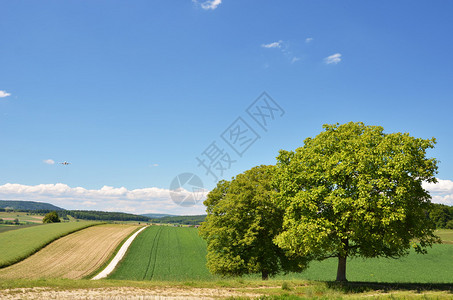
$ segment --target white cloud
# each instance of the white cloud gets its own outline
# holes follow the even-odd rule
[[[430,192],[430,193],[432,197],[432,202],[437,203],[449,205],[453,205],[453,181],[449,180],[447,180],[437,179],[439,183],[433,184],[435,183],[428,183],[424,182],[423,184],[423,188]]]
[[[150,167],[157,167],[160,165],[156,163],[153,164],[151,164]]]
[[[95,206],[96,204],[96,202],[90,201],[85,201],[81,204],[84,206],[88,207]]]
[[[438,182],[436,183],[428,183],[424,182],[423,185],[423,187],[431,192],[440,193],[452,193],[453,195],[453,181],[449,180],[447,180],[437,179]]]
[[[46,164],[52,165],[55,164],[55,161],[51,159],[47,159],[47,160],[42,161]]]
[[[207,0],[205,1],[191,0],[195,3],[199,5],[205,10],[215,10],[222,2],[222,0]]]
[[[305,39],[305,43],[309,43],[313,41],[313,38],[309,37]]]
[[[337,54],[334,54],[325,58],[324,60],[326,64],[337,64],[342,60],[341,56],[343,56],[339,53],[335,53]]]
[[[289,43],[281,40],[267,44],[262,44],[261,47],[269,49],[273,49],[271,48],[277,49],[282,53],[284,57],[286,57],[291,64],[292,64],[300,60],[301,58],[294,55],[290,48],[291,48]]]
[[[7,91],[4,91],[0,90],[0,98],[2,98],[10,96],[12,94],[5,92]]]
[[[66,209],[115,211],[135,213],[139,214],[148,213],[164,213],[185,215],[198,214],[205,214],[205,208],[202,203],[208,192],[206,189],[202,194],[201,200],[193,206],[189,207],[182,207],[173,202],[170,196],[170,190],[153,187],[147,188],[129,190],[124,187],[117,188],[109,186],[104,186],[100,189],[92,190],[81,187],[71,187],[65,184],[60,183],[54,184],[41,184],[32,186],[8,183],[0,186],[0,199],[4,199],[25,200],[47,202]],[[189,191],[182,189],[180,193],[191,195]]]
[[[267,44],[262,44],[261,47],[266,48],[281,48],[282,43],[281,39],[280,41],[274,42]]]

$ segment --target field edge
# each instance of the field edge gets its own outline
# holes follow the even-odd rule
[[[360,282],[338,283],[334,282],[301,280],[271,280],[264,281],[255,279],[253,280],[237,278],[237,279],[228,278],[223,280],[213,281],[189,281],[185,282],[165,281],[141,281],[119,280],[88,280],[84,279],[74,280],[67,279],[13,280],[5,280],[0,283],[0,294],[23,292],[28,289],[37,293],[44,291],[48,294],[50,290],[56,292],[69,291],[84,291],[88,293],[94,289],[122,289],[128,289],[132,292],[143,293],[159,293],[164,294],[176,289],[185,292],[215,290],[221,292],[230,292],[233,296],[219,298],[238,299],[245,299],[261,297],[259,299],[284,299],[329,298],[344,299],[370,297],[384,299],[420,299],[421,296],[428,299],[451,299],[453,295],[453,284],[428,284],[406,283],[368,283]]]
[[[114,258],[125,242],[134,234],[144,226],[140,226],[142,227],[139,227],[133,231],[121,241],[118,245],[114,250],[111,255],[110,255],[108,260],[96,270],[91,273],[87,275],[82,278],[83,280],[88,279],[86,280],[90,279],[90,280],[96,275],[104,270],[110,263]],[[127,255],[127,251],[126,253],[125,257]]]

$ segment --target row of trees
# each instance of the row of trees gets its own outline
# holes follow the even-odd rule
[[[157,218],[153,218],[148,221],[152,223],[171,224],[194,225],[199,225],[205,220],[206,216],[207,215],[194,215],[192,216],[168,216]]]
[[[429,213],[429,218],[433,221],[437,228],[453,229],[453,206],[449,206],[441,204],[433,204],[432,208]]]
[[[19,219],[15,218],[15,219],[11,221],[12,220],[3,220],[1,217],[0,219],[0,224],[14,225],[18,225],[20,224]]]
[[[92,211],[80,210],[60,210],[38,209],[34,210],[24,209],[15,209],[13,210],[6,210],[9,211],[26,212],[32,214],[40,215],[47,214],[54,211],[57,213],[60,218],[67,220],[69,215],[73,217],[73,218],[85,220],[90,220],[113,221],[137,221],[150,222],[151,218],[144,216],[125,213],[117,212]]]
[[[84,220],[89,220],[112,221],[141,221],[146,222],[150,221],[150,218],[145,216],[131,214],[118,212],[91,211],[81,210],[58,210],[54,212],[56,212],[61,219],[68,220],[68,216],[72,216],[74,218]],[[41,210],[15,210],[17,211],[26,212],[39,215],[46,214],[54,211],[52,210]]]
[[[434,234],[435,225],[427,215],[431,207],[430,196],[422,187],[422,182],[436,182],[437,160],[426,157],[426,151],[434,146],[436,140],[415,138],[406,133],[385,134],[382,127],[349,122],[343,125],[324,125],[324,131],[314,138],[306,138],[303,146],[293,151],[281,150],[275,166],[259,166],[238,175],[230,181],[220,181],[209,194],[205,203],[208,215],[199,232],[208,244],[208,267],[211,272],[224,275],[240,275],[252,273],[261,273],[263,280],[282,271],[303,271],[311,261],[334,257],[338,259],[337,281],[346,281],[346,263],[348,257],[399,257],[407,254],[412,246],[418,253],[426,253],[426,249],[440,240]]]
[[[61,217],[71,216],[77,219],[90,220],[118,221],[128,221],[147,222],[151,219],[149,217],[118,212],[91,211],[75,210],[63,210],[61,211],[57,211],[58,215]]]

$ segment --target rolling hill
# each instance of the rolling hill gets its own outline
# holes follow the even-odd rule
[[[60,210],[64,210],[61,208],[56,206],[49,203],[39,202],[30,201],[14,200],[0,200],[0,208],[14,210],[50,210],[48,211],[56,210],[54,211]]]

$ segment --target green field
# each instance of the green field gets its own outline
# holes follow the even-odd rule
[[[379,258],[367,259],[357,258],[349,259],[347,265],[347,277],[349,281],[376,282],[393,282],[416,283],[453,283],[453,245],[434,245],[433,248],[428,250],[428,254],[423,255],[412,252],[406,257],[395,259]],[[289,274],[285,277],[289,279],[301,279],[331,281],[335,280],[337,265],[337,259],[330,259],[320,262],[312,262],[307,270],[299,274]],[[279,279],[283,279],[283,276],[278,276]]]
[[[10,265],[24,259],[42,248],[51,242],[63,236],[76,231],[96,224],[102,224],[98,222],[69,222],[67,223],[59,223],[47,224],[14,230],[0,233],[0,268]]]
[[[151,226],[138,235],[130,247],[126,256],[114,272],[108,277],[112,279],[145,280],[168,280],[172,281],[183,280],[207,280],[216,278],[209,273],[206,267],[206,243],[198,236],[197,229],[184,227],[156,226]]]
[[[23,224],[26,223],[42,223],[42,220],[44,215],[32,214],[25,212],[6,212],[0,211],[0,219],[4,220],[5,221],[12,221],[17,218],[19,222]]]
[[[412,253],[408,256],[397,260],[387,259],[349,259],[347,275],[350,282],[346,284],[333,283],[336,273],[336,259],[319,262],[313,262],[308,270],[299,274],[280,275],[263,282],[259,276],[245,276],[241,278],[223,278],[211,275],[205,267],[206,243],[199,237],[195,228],[162,226],[151,226],[139,235],[132,244],[125,258],[108,280],[71,280],[58,278],[30,280],[20,279],[5,279],[0,281],[0,298],[30,298],[37,297],[41,291],[31,292],[35,287],[45,287],[47,292],[52,291],[53,295],[61,295],[62,291],[69,297],[72,292],[78,297],[93,298],[103,292],[110,293],[116,288],[122,293],[129,289],[129,293],[123,295],[134,298],[149,290],[154,295],[176,296],[178,292],[181,296],[232,298],[245,299],[249,297],[263,299],[310,299],[314,298],[335,299],[377,298],[382,299],[451,299],[453,294],[453,245],[449,244],[435,245],[426,256]],[[444,230],[436,232],[447,242],[453,239],[453,230]],[[41,228],[49,225],[42,225],[34,228]],[[19,232],[23,230],[16,230],[8,233]]]
[[[453,230],[449,229],[440,229],[435,231],[435,234],[441,238],[443,243],[446,244],[453,244]]]
[[[453,230],[443,229],[435,232],[442,240],[442,245],[436,244],[429,250],[427,255],[416,254],[413,250],[408,256],[397,259],[376,258],[370,259],[354,258],[348,260],[347,269],[347,275],[349,281],[381,282],[434,283],[453,283]],[[291,274],[287,276],[278,276],[279,279],[288,278],[330,281],[335,279],[337,264],[337,259],[332,258],[321,262],[312,262],[309,268],[304,272],[300,274]]]
[[[131,246],[125,258],[109,279],[178,281],[187,280],[220,280],[223,278],[210,274],[206,267],[206,244],[197,234],[197,230],[193,228],[181,228],[162,226],[151,226],[138,236]],[[443,244],[431,248],[425,256],[411,252],[408,256],[397,259],[374,258],[365,260],[361,258],[349,259],[347,267],[347,276],[350,281],[403,283],[451,283],[453,279],[453,245]],[[337,259],[330,259],[320,262],[312,262],[309,268],[304,272],[278,275],[274,279],[283,280],[314,280],[331,281],[335,280],[337,264]],[[448,242],[453,235],[453,230],[443,230],[438,233]],[[244,277],[250,279],[258,279],[258,275]]]
[[[36,215],[25,212],[10,212],[0,211],[0,218],[3,222],[0,221],[0,233],[12,230],[14,230],[43,224],[42,223],[43,215]],[[19,222],[19,225],[13,224],[5,224],[5,222],[13,222],[16,218]]]
[[[0,224],[0,233],[13,230],[22,229],[24,228],[36,226],[40,226],[42,224],[32,224],[20,225],[16,225]]]

